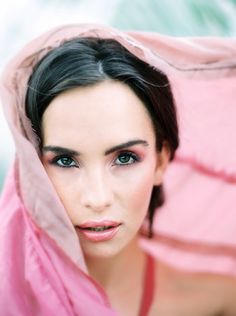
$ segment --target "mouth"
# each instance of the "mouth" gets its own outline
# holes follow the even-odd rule
[[[116,222],[112,221],[104,221],[100,222],[87,222],[78,226],[76,226],[76,230],[77,230],[80,236],[82,236],[87,240],[91,241],[96,242],[106,241],[111,239],[116,235],[119,230],[121,223]]]
[[[87,228],[79,227],[79,228],[83,230],[87,230],[97,232],[103,231],[114,228],[116,226],[102,226],[100,227],[85,227]]]

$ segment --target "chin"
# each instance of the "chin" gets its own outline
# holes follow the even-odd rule
[[[83,245],[82,244],[82,249],[85,256],[85,257],[97,259],[107,259],[112,258],[116,256],[121,252],[123,248],[121,247],[117,247],[113,245],[103,245],[99,244],[101,245],[96,245],[87,247],[83,247]]]
[[[132,251],[133,246],[136,245],[138,239],[136,234],[131,240],[128,240],[128,238],[123,238],[119,240],[106,241],[97,243],[91,243],[84,240],[82,241],[81,239],[81,246],[85,257],[89,258],[93,258],[98,260],[101,259],[110,259],[115,257],[119,255],[120,254]]]

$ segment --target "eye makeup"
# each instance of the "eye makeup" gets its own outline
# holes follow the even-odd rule
[[[145,147],[149,146],[147,142],[143,140],[133,140],[126,142],[113,147],[104,152],[105,157],[114,153],[114,159],[112,159],[112,166],[123,167],[132,165],[142,161],[144,156],[141,149],[129,150],[129,148],[140,145]],[[57,166],[63,168],[70,168],[75,167],[79,169],[80,165],[77,159],[80,156],[82,156],[82,154],[75,150],[64,147],[58,146],[53,146],[49,145],[43,147],[42,152],[42,157],[46,160],[52,165]]]
[[[70,168],[74,167],[79,168],[79,166],[77,162],[72,157],[65,155],[58,155],[60,156],[55,156],[53,159],[49,160],[49,163],[56,166],[63,168]]]
[[[122,166],[126,166],[134,164],[141,161],[141,157],[135,153],[131,151],[124,151],[126,150],[117,153],[116,158],[114,161],[114,165]]]

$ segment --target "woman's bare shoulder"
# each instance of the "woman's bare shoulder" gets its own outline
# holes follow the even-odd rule
[[[221,315],[230,316],[236,315],[236,278],[229,276],[210,273],[191,272],[182,270],[172,267],[161,261],[156,261],[155,270],[156,287],[155,288],[155,305],[160,316],[162,315],[171,316],[185,315],[198,316]]]

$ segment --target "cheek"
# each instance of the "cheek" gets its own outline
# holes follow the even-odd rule
[[[130,175],[129,179],[123,187],[124,191],[122,192],[126,192],[126,198],[127,205],[124,207],[131,209],[136,213],[136,217],[139,213],[140,217],[144,217],[147,213],[150,201],[152,191],[154,183],[154,177],[153,170],[150,165],[145,167],[140,170],[132,175]]]
[[[138,208],[139,206],[139,209],[143,209],[147,211],[147,209],[149,205],[151,194],[153,186],[153,182],[152,179],[148,178],[144,178],[140,179],[140,181],[135,183],[134,187],[131,193],[132,197],[133,203],[135,203]]]
[[[65,173],[55,172],[54,168],[49,167],[45,166],[45,169],[47,173],[49,178],[53,185],[57,193],[57,194],[69,216],[72,222],[74,221],[73,206],[75,203],[75,197],[76,177],[75,177],[71,174],[66,175]]]

